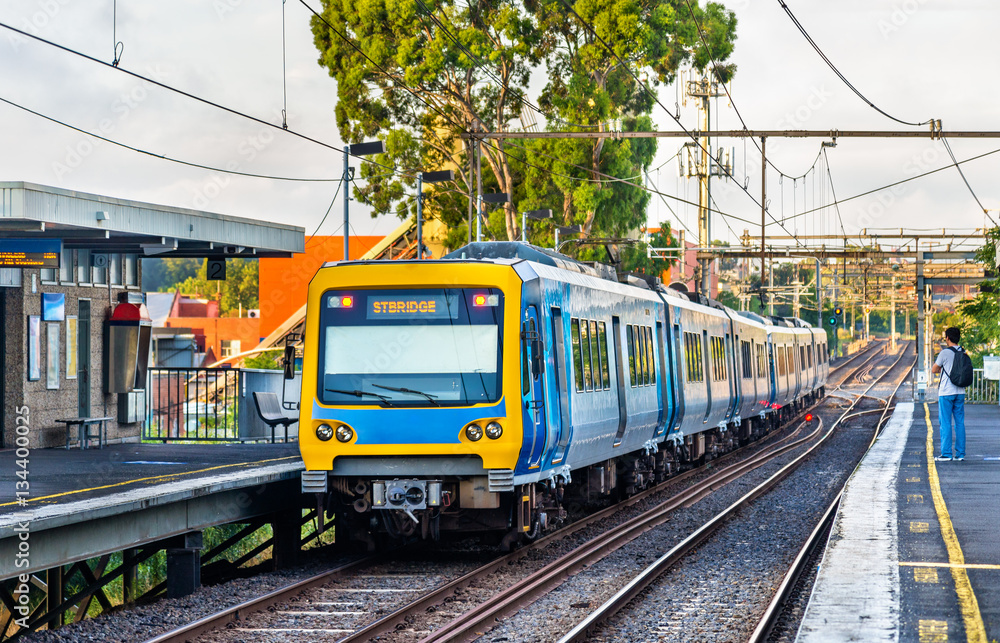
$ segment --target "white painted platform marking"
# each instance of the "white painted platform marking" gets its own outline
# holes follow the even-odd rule
[[[797,641],[824,643],[832,641],[899,641],[899,568],[897,532],[897,495],[895,491],[900,462],[913,419],[914,404],[899,403],[883,433],[848,483],[811,598],[798,633]]]

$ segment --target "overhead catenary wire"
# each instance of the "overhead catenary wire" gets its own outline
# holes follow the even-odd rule
[[[912,126],[921,126],[934,123],[934,119],[929,119],[922,122],[911,122],[900,119],[888,113],[877,106],[857,89],[839,70],[827,56],[809,34],[804,27],[795,16],[784,0],[777,0],[779,4],[799,31],[820,57],[846,86],[862,100],[873,109],[884,116],[900,124]]]
[[[941,140],[947,152],[968,190],[986,217],[995,225],[997,225],[996,221],[990,216],[988,211],[984,206],[972,188],[960,165],[959,165],[947,139],[942,135]]]

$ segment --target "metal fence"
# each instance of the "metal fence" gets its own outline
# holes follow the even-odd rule
[[[973,404],[998,404],[998,394],[1000,394],[1000,382],[993,380],[988,380],[984,378],[984,369],[974,369],[974,376],[972,384],[966,388],[966,402]]]
[[[239,439],[238,423],[239,391],[241,380],[240,369],[224,368],[150,368],[148,372],[146,409],[147,413],[142,436],[143,440],[182,441],[234,441]]]

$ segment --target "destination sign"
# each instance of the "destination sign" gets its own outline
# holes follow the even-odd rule
[[[371,296],[367,298],[367,319],[397,318],[402,319],[445,319],[456,318],[458,311],[458,297],[446,295],[422,295],[424,296],[395,297]]]
[[[0,267],[9,268],[58,268],[60,253],[62,249],[62,241],[57,239],[0,239]]]

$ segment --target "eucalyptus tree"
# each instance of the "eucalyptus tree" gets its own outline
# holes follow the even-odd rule
[[[703,7],[695,0],[578,0],[572,5],[566,0],[545,0],[532,7],[539,25],[550,41],[545,53],[549,80],[540,99],[541,107],[583,131],[641,131],[654,129],[654,119],[674,125],[665,106],[657,99],[658,88],[675,81],[680,67],[685,64],[702,71],[708,69],[721,80],[729,80],[736,68],[726,62],[734,48],[736,16],[714,1]],[[529,171],[528,194],[532,207],[550,207],[562,214],[558,225],[581,224],[585,235],[620,236],[643,225],[650,194],[641,187],[643,172],[649,168],[656,151],[654,139],[597,138],[536,141],[528,147],[536,167]],[[549,171],[560,198],[554,203],[553,189],[542,180]]]
[[[393,173],[373,164],[363,164],[360,175],[368,181],[354,190],[357,197],[373,206],[376,215],[395,210],[402,218],[409,210],[406,194],[417,170],[455,168],[458,185],[432,188],[440,201],[437,209],[451,229],[452,247],[462,235],[466,199],[455,193],[468,190],[475,180],[468,166],[470,144],[457,136],[463,132],[505,130],[523,109],[532,68],[542,60],[546,43],[533,16],[517,3],[487,0],[462,5],[449,0],[323,0],[323,12],[311,20],[314,42],[321,54],[319,61],[337,81],[338,101],[335,110],[337,124],[344,141],[353,142],[377,136],[386,142],[386,154],[375,159],[407,173]],[[484,183],[501,192],[513,193],[521,178],[511,166],[502,142],[483,142]],[[508,239],[515,239],[519,229],[512,203],[503,212],[503,228]]]

